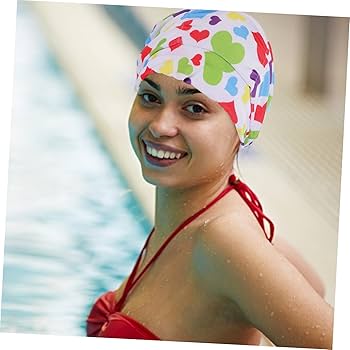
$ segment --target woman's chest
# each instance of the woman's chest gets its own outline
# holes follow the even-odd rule
[[[229,342],[234,342],[235,334],[241,334],[246,325],[242,326],[240,312],[226,301],[208,291],[201,282],[195,271],[192,254],[195,237],[189,233],[188,235],[176,240],[157,258],[130,292],[122,308],[122,312],[138,321],[160,338],[166,340],[201,341],[219,341],[223,339]]]

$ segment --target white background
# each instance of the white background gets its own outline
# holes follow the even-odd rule
[[[12,93],[14,69],[16,10],[16,0],[2,0],[0,4],[0,102],[1,113],[0,134],[0,256],[0,286],[2,291],[2,274],[6,207],[7,183],[12,105]],[[350,204],[350,173],[349,169],[350,159],[350,145],[349,98],[347,95],[346,104],[343,155],[341,200],[339,234],[337,275],[335,313],[334,350],[342,350],[348,348],[349,340],[347,336],[348,332],[348,315],[350,311],[350,304],[348,298],[350,294],[349,281],[350,277],[346,267],[350,264],[349,256],[350,244],[349,234],[350,222],[348,213]],[[281,1],[263,1],[256,0],[234,1],[234,9],[230,1],[188,0],[177,0],[176,7],[218,9],[253,12],[300,14],[349,17],[350,10],[345,9],[345,0],[334,0],[330,2],[312,1],[303,2]],[[136,341],[108,339],[92,339],[77,337],[62,337],[0,333],[0,344],[3,349],[61,349],[65,347],[69,348],[100,349],[131,348],[135,345],[140,345],[140,341]],[[70,0],[71,3],[117,4],[165,7],[164,3],[157,0],[129,1],[116,0],[94,1],[88,0],[82,1]],[[182,347],[188,349],[222,349],[226,348],[235,349],[259,349],[263,347],[182,343]],[[144,349],[164,348],[175,349],[179,344],[170,342],[157,342],[141,341]],[[349,92],[349,72],[348,68],[347,81],[347,92]]]

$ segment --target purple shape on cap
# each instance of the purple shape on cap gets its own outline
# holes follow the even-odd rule
[[[211,25],[215,25],[221,21],[221,18],[217,16],[212,16],[210,19],[209,24]]]
[[[251,75],[250,73],[250,78],[255,82],[253,90],[251,92],[251,96],[254,97],[255,97],[256,93],[257,87],[261,81],[260,76],[257,71],[253,69]]]

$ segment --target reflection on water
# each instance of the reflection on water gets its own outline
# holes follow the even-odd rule
[[[1,330],[9,332],[40,333],[62,335],[85,335],[85,319],[93,300],[104,291],[116,288],[130,270],[150,226],[130,191],[100,142],[91,121],[79,104],[72,88],[49,52],[39,25],[31,12],[28,4],[21,3],[18,7],[16,38],[16,63],[9,174],[7,220],[5,244]]]

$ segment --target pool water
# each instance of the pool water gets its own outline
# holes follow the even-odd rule
[[[138,253],[151,226],[124,179],[113,162],[96,132],[92,120],[84,110],[67,78],[56,62],[45,41],[44,33],[28,4],[19,2],[18,7],[16,43],[14,93],[9,172],[1,317],[1,331],[61,335],[85,335],[85,319],[94,300],[104,291],[116,288],[130,271]]]

